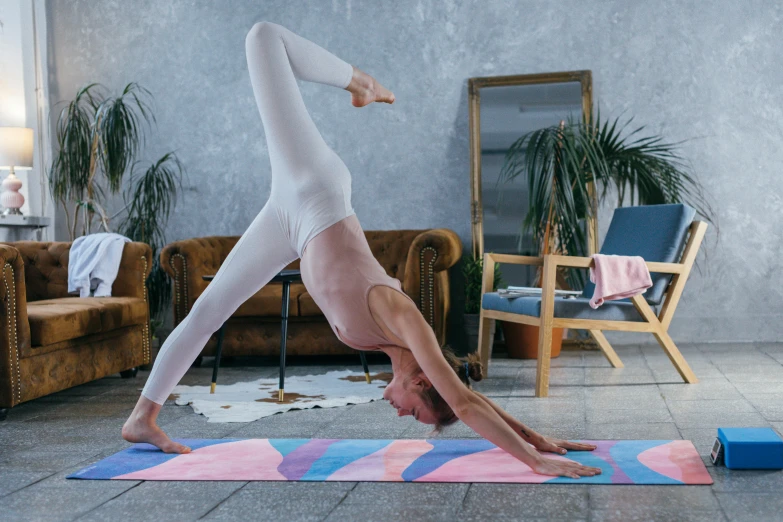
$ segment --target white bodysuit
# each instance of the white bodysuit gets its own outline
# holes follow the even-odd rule
[[[210,338],[241,304],[257,292],[290,263],[300,257],[304,284],[340,339],[355,348],[370,349],[388,342],[370,314],[367,304],[367,295],[371,286],[382,284],[400,290],[400,280],[389,277],[370,251],[351,204],[351,175],[342,160],[324,141],[306,109],[297,84],[298,79],[344,88],[351,82],[354,67],[314,43],[277,24],[262,22],[255,24],[246,37],[246,53],[251,82],[264,127],[271,163],[272,182],[269,199],[222,263],[214,278],[195,302],[188,314],[163,343],[142,395],[162,405]],[[303,256],[305,248],[315,236],[334,225],[329,235],[322,235]],[[341,274],[346,284],[336,285],[335,273]],[[328,252],[340,248],[344,256]]]

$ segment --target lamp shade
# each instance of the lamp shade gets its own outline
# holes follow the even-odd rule
[[[20,170],[31,169],[33,165],[33,149],[34,145],[33,134],[33,129],[20,127],[0,127],[0,169],[8,169],[12,167]]]

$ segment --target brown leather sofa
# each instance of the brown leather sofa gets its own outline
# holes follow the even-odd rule
[[[145,282],[152,268],[152,249],[147,243],[129,242],[124,245],[118,274],[112,286],[111,297],[80,297],[68,293],[68,264],[71,242],[18,241],[0,244],[0,260],[3,282],[0,286],[0,306],[2,310],[2,324],[0,328],[0,408],[5,409],[30,400],[121,371],[124,377],[135,375],[135,368],[148,362],[150,354],[149,309]]]
[[[373,254],[389,275],[401,281],[403,290],[416,302],[423,315],[432,327],[441,346],[446,343],[446,330],[450,304],[448,269],[456,263],[462,254],[462,244],[458,235],[450,229],[364,231]],[[201,276],[216,273],[240,236],[208,236],[177,241],[167,245],[161,250],[160,259],[161,265],[174,281],[173,305],[174,327],[180,323],[209,283]],[[268,283],[236,310],[225,323],[222,356],[279,354],[281,341],[282,283]],[[290,287],[289,317],[286,348],[287,355],[349,354],[355,352],[336,337],[326,321],[325,317],[302,283],[292,283]],[[217,333],[214,333],[199,356],[214,355],[217,344]],[[300,263],[299,259],[287,265],[286,269],[298,269]]]

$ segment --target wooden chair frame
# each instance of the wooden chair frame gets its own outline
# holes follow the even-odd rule
[[[689,237],[679,263],[646,262],[649,272],[672,274],[672,279],[666,291],[660,314],[656,314],[641,294],[632,297],[632,302],[645,322],[560,318],[554,317],[554,294],[557,267],[589,268],[594,262],[590,257],[551,255],[540,257],[485,253],[483,259],[482,294],[492,292],[495,263],[504,263],[543,266],[542,297],[540,317],[484,309],[480,309],[479,340],[478,350],[486,374],[489,368],[490,321],[498,319],[523,324],[539,326],[538,352],[535,397],[548,397],[552,335],[552,328],[588,329],[612,367],[622,368],[624,364],[601,331],[606,330],[638,332],[649,332],[653,334],[683,379],[690,384],[699,381],[667,332],[706,231],[707,223],[694,220],[689,229]]]

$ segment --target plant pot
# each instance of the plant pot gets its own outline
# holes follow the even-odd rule
[[[538,347],[539,327],[507,321],[501,321],[501,326],[502,327],[509,358],[526,359],[537,359],[538,353]],[[559,356],[561,350],[563,337],[563,328],[553,328],[552,334],[551,359]]]
[[[478,352],[480,314],[470,314],[464,313],[464,328],[467,339],[469,352]],[[497,320],[492,320],[490,323],[490,337],[489,354],[491,358],[494,343]]]

